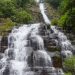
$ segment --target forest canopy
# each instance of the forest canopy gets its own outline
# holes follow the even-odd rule
[[[32,0],[0,0],[0,18],[9,18],[13,21],[18,22],[17,19],[20,15],[20,18],[18,19],[23,19],[22,23],[25,22],[23,23],[28,23],[31,19],[31,15],[26,8],[26,6],[28,3],[32,3],[34,1]],[[22,18],[21,15],[25,16]],[[24,14],[21,13],[22,11],[23,13]],[[21,14],[19,15],[16,14]],[[20,12],[19,13],[19,11],[20,11]],[[14,17],[14,18],[13,19],[13,17]],[[21,23],[21,20],[20,21]]]
[[[63,0],[60,5],[59,8],[60,14],[61,16],[59,22],[59,26],[61,26],[65,29],[69,31],[75,32],[75,0]]]
[[[54,21],[55,23],[52,23],[57,25],[70,32],[75,32],[75,0],[47,0],[50,3],[50,5],[52,5],[54,8],[57,8],[60,14],[59,15],[60,17],[58,21],[58,23],[57,20],[56,21]],[[57,22],[57,23],[56,23]]]
[[[34,4],[34,0],[0,0],[0,35],[5,35],[5,31],[8,31],[10,30],[15,26],[19,24],[17,23],[21,24],[25,24],[23,23],[27,24],[31,22],[32,20],[32,13],[28,10],[27,5],[30,4]]]

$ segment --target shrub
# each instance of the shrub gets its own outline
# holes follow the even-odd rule
[[[59,21],[59,25],[65,29],[69,32],[75,32],[75,0],[63,0],[60,5],[59,9],[60,11],[61,17]]]
[[[75,8],[73,8],[71,12],[70,10],[68,11],[63,15],[61,17],[58,23],[59,25],[60,26],[69,31],[71,31],[75,32],[75,15],[74,17],[75,13]]]
[[[19,8],[20,7],[25,8],[26,7],[28,3],[33,4],[34,2],[34,0],[15,0],[13,1],[17,8],[18,7]]]
[[[7,18],[8,19],[2,19],[0,20],[2,25],[0,27],[0,31],[7,31],[11,29],[12,29],[13,25],[14,27],[15,25],[14,21],[13,23],[11,19]]]
[[[16,13],[16,15],[12,16],[13,21],[17,22],[18,23],[28,23],[32,20],[32,16],[24,10],[20,10],[22,11]]]
[[[62,0],[62,1],[59,8],[61,14],[63,14],[69,10],[70,10],[75,7],[75,0]]]
[[[66,75],[72,75],[72,73],[70,72],[66,73],[64,74]]]
[[[67,18],[68,20],[68,16],[66,12],[64,15],[62,15],[58,22],[58,24],[59,26],[64,28],[67,23],[66,22]]]
[[[58,25],[58,19],[53,19],[51,23],[53,24],[51,25]]]
[[[68,11],[66,10],[69,10],[71,6],[70,5],[70,0],[63,0],[60,5],[59,9],[61,14],[65,14],[64,13]]]
[[[25,8],[28,3],[31,3],[35,1],[33,0],[0,0],[0,18],[11,18],[11,20],[19,23],[26,23],[30,22],[31,19],[32,21],[32,17],[31,16],[28,12],[29,12],[29,11]],[[27,10],[28,11],[27,13],[25,10]]]
[[[14,14],[15,7],[14,6],[14,5],[11,0],[0,0],[0,17],[9,17]]]
[[[74,56],[70,58],[69,58],[64,61],[64,65],[67,70],[73,72],[75,69],[75,56]]]

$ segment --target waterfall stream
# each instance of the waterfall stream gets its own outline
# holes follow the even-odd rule
[[[10,34],[9,33],[8,40],[8,48],[5,52],[4,56],[3,57],[0,61],[0,75],[44,75],[41,73],[46,73],[43,71],[47,71],[45,72],[50,73],[49,75],[52,73],[52,75],[56,75],[55,70],[55,68],[53,67],[51,58],[47,53],[44,48],[44,43],[42,38],[39,34],[40,23],[36,24],[26,25],[24,25],[18,28],[14,28]]]
[[[61,48],[61,52],[62,56],[69,57],[71,57],[73,52],[74,52],[73,47],[70,41],[68,40],[66,35],[64,35],[64,33],[59,30],[58,30],[56,26],[52,26],[51,23],[51,22],[47,16],[45,10],[46,12],[45,7],[44,0],[39,0],[39,7],[44,20],[47,25],[51,25],[51,30],[54,32],[50,34],[54,35],[56,37],[57,37],[57,39],[55,38],[55,40],[56,44],[60,44],[59,45]],[[57,43],[57,42],[58,42],[59,43]],[[54,38],[54,37],[53,37],[53,38]]]
[[[56,70],[53,66],[52,60],[50,56],[46,51],[44,47],[44,42],[42,37],[41,37],[39,29],[40,29],[41,25],[41,23],[37,23],[35,24],[23,25],[17,28],[15,27],[9,35],[8,38],[8,48],[6,49],[4,55],[3,53],[3,58],[0,59],[0,75],[64,75],[63,71],[61,69],[58,73]],[[61,48],[61,54],[64,55],[68,56],[72,56],[72,46],[70,42],[64,34],[58,30],[55,26],[51,26],[51,30],[54,32],[52,33],[54,36],[55,34],[58,39],[56,39],[58,43],[57,43]],[[39,2],[39,0],[37,0],[38,4],[39,4],[39,8],[43,17],[44,20],[47,25],[51,24],[51,23],[47,16],[45,12],[45,7],[43,2]],[[44,0],[40,0],[42,1]]]

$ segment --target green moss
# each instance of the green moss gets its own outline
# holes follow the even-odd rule
[[[73,57],[67,59],[64,61],[64,65],[66,69],[72,72],[75,70],[75,56],[71,56]]]
[[[0,29],[0,34],[3,35],[8,31],[12,29],[16,24],[15,22],[12,22],[12,20],[8,18],[6,19],[0,19],[0,24],[1,22]]]
[[[51,23],[53,25],[58,25],[58,19],[53,19]]]
[[[70,72],[66,73],[64,74],[66,75],[72,75],[72,73]]]

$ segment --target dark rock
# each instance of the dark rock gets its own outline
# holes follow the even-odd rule
[[[61,68],[62,66],[62,58],[60,57],[55,57],[57,56],[53,57],[52,58],[54,67],[59,68],[57,67]]]
[[[3,75],[9,75],[10,72],[8,67],[7,66],[3,73]]]
[[[7,36],[3,36],[1,42],[1,47],[0,52],[3,53],[4,53],[5,49],[7,49],[8,43],[8,37]]]
[[[0,59],[2,59],[4,55],[3,53],[0,53]]]

